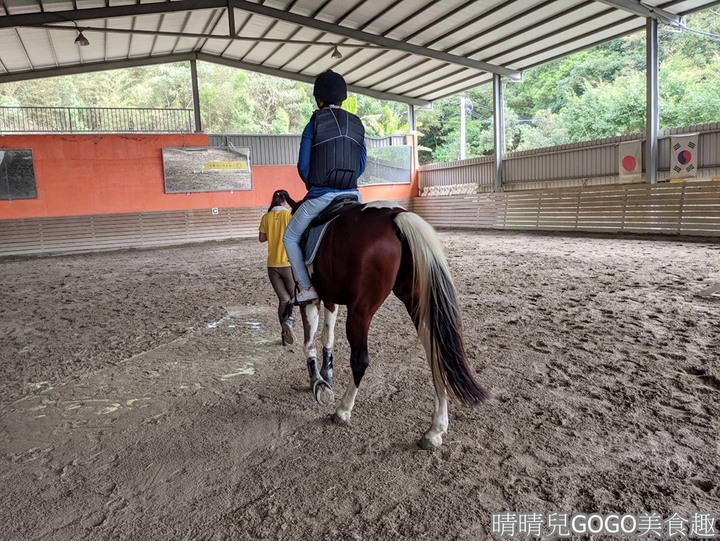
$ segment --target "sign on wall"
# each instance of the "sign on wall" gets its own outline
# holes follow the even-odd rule
[[[250,158],[250,148],[225,147],[196,147],[162,148],[165,185],[165,193],[182,193],[252,190]]]
[[[0,149],[0,199],[8,200],[21,199],[32,199],[37,198],[37,192],[35,175],[33,163],[33,153],[31,149]]]

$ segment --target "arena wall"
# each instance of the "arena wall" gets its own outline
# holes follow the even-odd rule
[[[252,190],[185,193],[165,193],[162,147],[202,147],[220,143],[219,137],[202,134],[151,135],[143,134],[83,135],[0,135],[0,149],[32,149],[37,193],[34,199],[0,200],[0,255],[46,254],[163,245],[240,237],[255,236],[260,218],[276,189],[286,188],[294,198],[301,199],[306,191],[293,162],[299,140],[293,136],[244,136],[242,141],[263,164],[252,166]],[[364,200],[392,200],[408,206],[417,192],[417,183],[393,184],[366,186],[360,189]],[[389,140],[389,144],[405,144],[404,137],[402,142]]]

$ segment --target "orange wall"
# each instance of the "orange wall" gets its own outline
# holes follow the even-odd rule
[[[208,208],[249,207],[263,207],[268,205],[274,190],[284,187],[296,199],[304,197],[305,189],[294,166],[254,166],[252,172],[253,189],[248,191],[196,193],[188,194],[165,194],[161,148],[189,146],[200,147],[208,145],[208,136],[204,134],[170,135],[113,134],[109,135],[24,135],[0,136],[0,148],[32,148],[38,199],[6,201],[0,199],[0,219],[15,219],[180,210]],[[373,186],[360,189],[365,201],[383,199],[404,199],[417,195],[417,180],[410,185]]]

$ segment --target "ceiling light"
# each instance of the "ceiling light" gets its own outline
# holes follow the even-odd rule
[[[74,41],[75,44],[79,46],[87,46],[90,44],[87,38],[83,35],[82,31],[79,31],[78,35]]]
[[[74,42],[77,46],[88,46],[89,44],[89,40],[85,37],[80,28],[75,21],[71,21],[75,26],[78,32],[78,34]]]
[[[331,56],[334,59],[341,59],[343,55],[341,53],[338,49],[337,45],[335,45],[332,53]]]

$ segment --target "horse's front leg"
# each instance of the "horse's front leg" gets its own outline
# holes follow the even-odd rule
[[[323,362],[320,374],[327,384],[331,387],[333,386],[333,349],[335,337],[335,329],[338,312],[337,305],[325,305],[324,324],[322,336],[323,348]]]
[[[342,423],[349,422],[356,398],[360,383],[369,364],[369,357],[367,343],[367,339],[370,321],[372,316],[364,312],[356,311],[349,307],[346,328],[351,351],[350,362],[353,376],[334,415],[335,420]]]
[[[321,375],[318,366],[317,354],[315,348],[314,341],[319,325],[319,302],[313,302],[302,307],[301,312],[303,321],[304,333],[304,351],[307,361],[307,365],[311,388],[317,402],[322,405],[328,405],[334,401],[334,394]]]
[[[303,324],[304,338],[303,350],[305,354],[311,386],[315,380],[320,378],[319,371],[317,365],[317,357],[314,342],[319,323],[319,307],[317,303],[311,303],[300,307]]]

